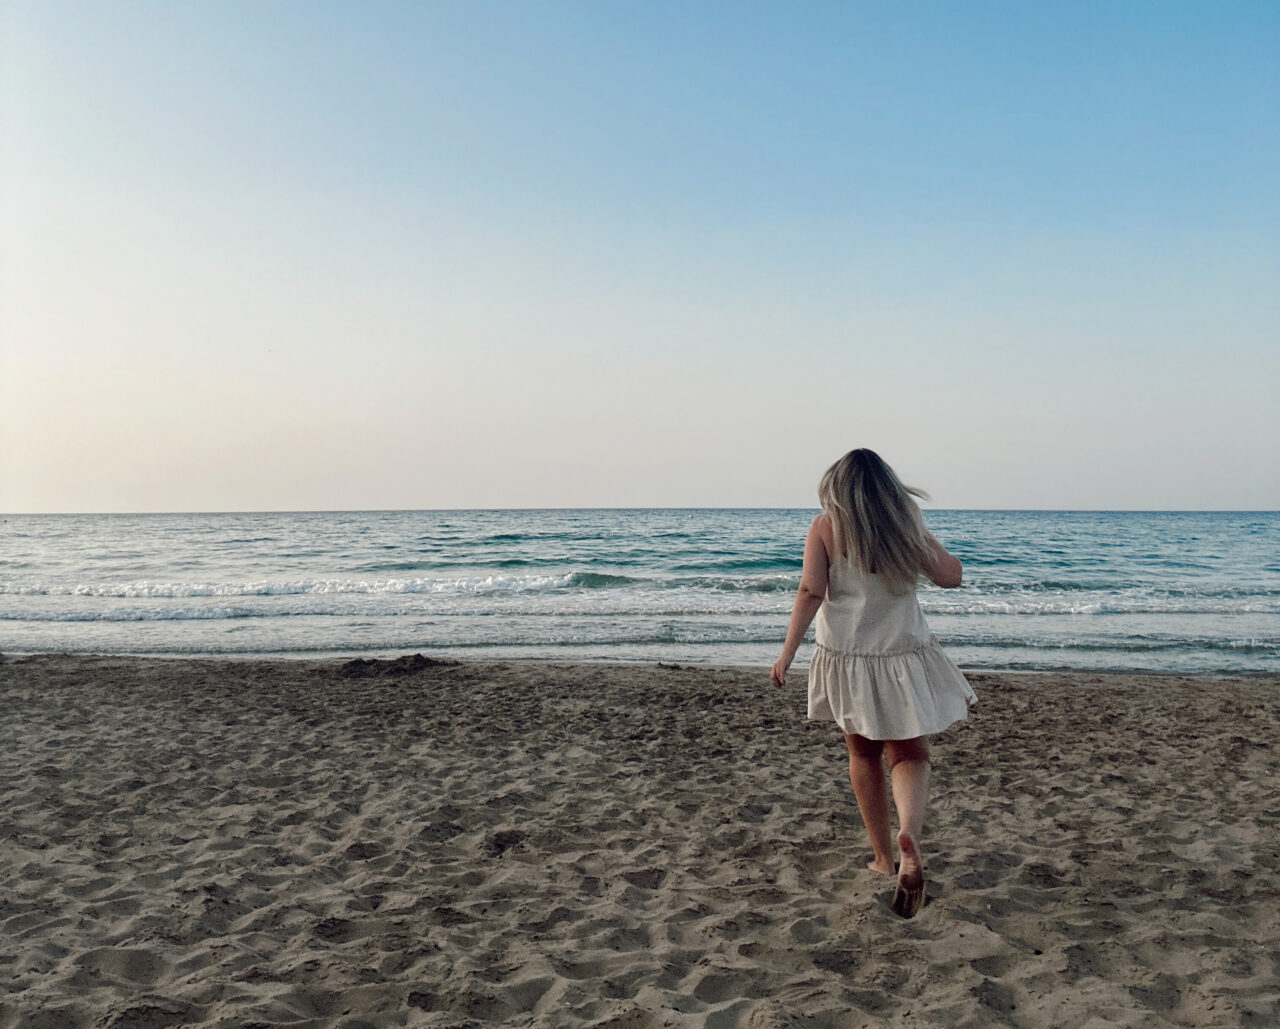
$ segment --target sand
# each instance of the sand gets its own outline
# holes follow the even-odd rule
[[[843,743],[833,726],[805,722],[802,673],[785,694],[769,687],[766,670],[599,664],[150,660],[53,656],[3,659],[0,677],[0,1027],[321,1026],[1219,1026],[1280,1025],[1280,677],[1238,680],[1152,676],[972,674],[981,702],[968,722],[934,739],[934,791],[924,837],[929,904],[910,922],[890,913],[893,881],[863,870],[869,852],[849,789]]]

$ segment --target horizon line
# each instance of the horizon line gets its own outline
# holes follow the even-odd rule
[[[69,511],[0,511],[0,520],[16,517],[87,517],[204,515],[209,516],[242,515],[466,513],[536,513],[582,511],[605,512],[667,511],[820,511],[820,506],[789,506],[693,505],[593,506],[466,507],[412,508],[391,507],[381,508],[267,508],[208,510],[199,509],[167,510]],[[1280,509],[1260,508],[1171,508],[977,507],[921,507],[924,511],[949,512],[1029,513],[1200,514],[1222,513],[1243,514],[1280,514]]]

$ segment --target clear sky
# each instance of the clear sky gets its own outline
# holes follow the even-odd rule
[[[582,506],[811,506],[821,470],[851,446],[873,446],[941,507],[1280,508],[1280,3],[930,3],[679,2],[173,3],[0,0],[0,510],[12,512]]]

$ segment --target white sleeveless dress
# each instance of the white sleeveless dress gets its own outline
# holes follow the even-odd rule
[[[831,561],[827,594],[816,617],[816,646],[809,669],[808,718],[835,721],[844,732],[876,740],[899,740],[937,733],[966,717],[968,704],[978,701],[973,689],[930,632],[914,589],[895,596],[877,574],[863,575],[847,557]]]

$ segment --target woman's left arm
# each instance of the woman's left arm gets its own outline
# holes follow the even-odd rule
[[[805,635],[827,593],[830,559],[824,529],[830,526],[830,518],[824,514],[816,517],[806,538],[802,577],[793,607],[788,631],[781,655],[771,670],[771,680],[775,686],[785,687],[786,674]]]
[[[930,566],[924,572],[934,584],[944,588],[956,588],[962,585],[962,564],[954,555],[950,554],[931,532],[926,530],[925,535],[932,552],[932,560]]]

